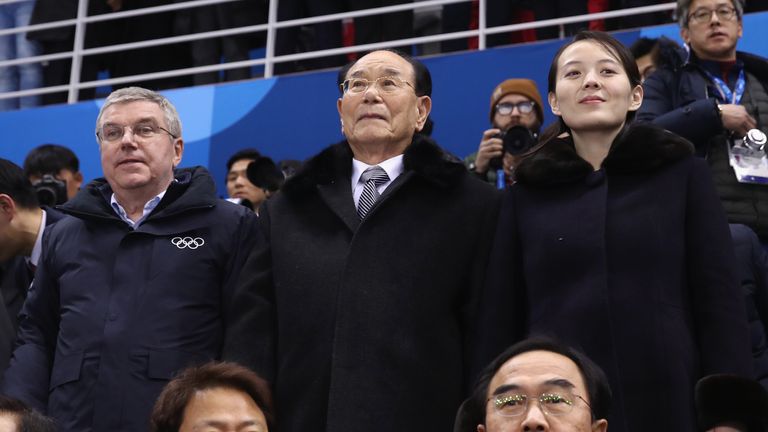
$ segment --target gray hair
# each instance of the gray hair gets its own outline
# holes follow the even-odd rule
[[[677,4],[675,14],[678,23],[681,28],[687,28],[689,23],[690,7],[693,0],[677,0]],[[743,17],[744,4],[746,0],[730,0],[736,12],[738,20],[741,21]]]
[[[178,113],[173,104],[164,96],[154,91],[139,87],[127,87],[113,91],[106,99],[99,112],[96,123],[96,133],[98,134],[101,124],[102,115],[107,108],[113,105],[133,102],[144,101],[155,103],[163,110],[165,122],[169,132],[175,137],[181,137],[182,133],[182,128]]]

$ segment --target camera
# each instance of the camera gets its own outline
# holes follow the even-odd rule
[[[532,148],[537,142],[537,134],[531,131],[527,128],[523,126],[512,126],[494,137],[501,139],[503,143],[503,152],[513,155],[518,155],[526,152]],[[502,165],[502,161],[501,158],[495,158],[490,161],[490,166],[495,169],[500,169]]]
[[[67,201],[67,193],[66,182],[58,179],[53,174],[44,174],[41,179],[33,183],[40,206],[54,206],[60,204],[62,204]]]
[[[758,129],[750,129],[743,138],[734,140],[729,146],[729,157],[730,163],[739,182],[744,183],[768,184],[768,157],[766,154],[766,145],[768,139],[764,133]]]

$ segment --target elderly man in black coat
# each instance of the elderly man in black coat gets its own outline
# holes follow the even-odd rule
[[[268,202],[260,217],[268,242],[253,252],[241,278],[234,316],[245,314],[234,334],[250,334],[244,339],[228,336],[223,357],[249,365],[273,381],[280,431],[347,431],[450,430],[454,414],[468,388],[474,317],[499,201],[493,189],[468,173],[462,164],[421,133],[431,108],[431,77],[420,62],[394,51],[374,51],[341,71],[339,78],[342,93],[337,102],[345,141],[332,146],[308,161],[302,171],[287,181],[280,193]]]

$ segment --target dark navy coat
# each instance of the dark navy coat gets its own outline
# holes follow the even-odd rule
[[[109,205],[110,188],[103,180],[96,180],[61,209],[74,217],[62,220],[45,233],[43,255],[27,300],[21,314],[18,344],[2,384],[3,393],[19,398],[56,419],[61,431],[147,431],[150,411],[159,392],[173,374],[188,365],[218,358],[229,316],[227,310],[235,280],[257,236],[256,216],[245,208],[216,199],[212,177],[203,169],[180,170],[162,200],[145,221],[134,230],[119,218]]]
[[[17,256],[0,265],[0,297],[2,301],[0,313],[0,371],[4,371],[8,365],[10,358],[18,326],[17,316],[21,309],[34,275],[24,256]],[[43,209],[46,213],[46,229],[66,215],[47,207]]]
[[[555,139],[517,168],[518,180],[503,201],[489,276],[491,294],[498,302],[481,316],[491,322],[505,322],[497,331],[507,337],[499,341],[500,347],[531,334],[550,334],[582,350],[606,372],[615,398],[609,421],[610,431],[695,431],[693,399],[695,381],[708,374],[726,372],[752,376],[748,327],[743,298],[733,272],[734,257],[726,221],[705,162],[693,156],[692,144],[674,135],[650,126],[634,126],[618,139],[598,172],[577,155],[570,139]]]
[[[459,160],[453,160],[430,140],[417,135],[403,155],[404,172],[389,186],[362,222],[357,216],[351,190],[352,151],[346,142],[330,147],[309,161],[260,212],[268,242],[255,250],[242,274],[242,300],[237,300],[243,330],[234,333],[247,339],[229,338],[224,357],[245,363],[273,379],[280,432],[318,432],[450,430],[455,413],[468,387],[476,307],[500,199],[493,188],[468,173]]]

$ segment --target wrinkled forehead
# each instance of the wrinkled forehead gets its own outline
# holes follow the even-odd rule
[[[161,125],[165,124],[164,117],[164,113],[161,107],[156,103],[149,101],[132,101],[126,102],[115,103],[109,106],[103,111],[101,119],[101,124],[114,123],[125,124],[140,121],[145,121],[152,120]]]
[[[692,0],[689,8],[691,13],[702,7],[707,8],[714,9],[718,7],[723,6],[735,7],[735,6],[732,0]]]
[[[347,74],[346,78],[376,78],[382,76],[396,76],[409,81],[412,81],[414,77],[414,71],[412,65],[402,57],[395,53],[387,51],[375,51],[364,56],[357,61],[350,69]]]
[[[586,398],[587,394],[583,377],[577,365],[568,357],[549,351],[530,351],[513,357],[503,364],[493,377],[489,385],[488,392],[489,397],[502,388],[513,388],[527,394],[534,394],[557,387],[570,390]]]

